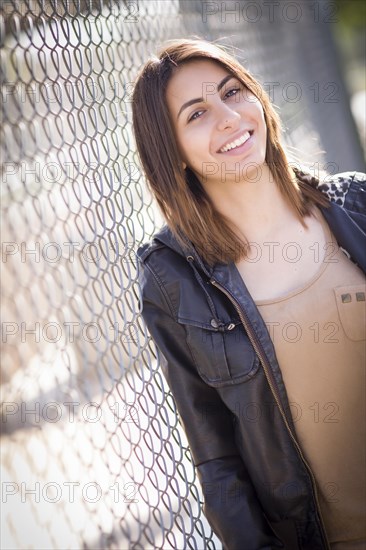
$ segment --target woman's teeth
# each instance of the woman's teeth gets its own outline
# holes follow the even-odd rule
[[[234,141],[228,144],[222,148],[221,147],[220,152],[226,152],[234,148],[238,147],[246,142],[249,138],[251,134],[250,135],[249,131],[246,131],[241,137]]]

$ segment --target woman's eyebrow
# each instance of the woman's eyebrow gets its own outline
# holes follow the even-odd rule
[[[204,97],[199,97],[201,98],[195,98],[188,101],[183,104],[180,109],[178,113],[177,118],[178,119],[183,110],[191,106],[192,104],[204,102]],[[221,80],[221,81],[217,86],[217,92],[219,92],[222,88],[230,79],[235,78],[235,76],[230,74],[229,74]]]

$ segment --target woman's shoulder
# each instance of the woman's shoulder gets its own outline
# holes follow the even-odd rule
[[[139,268],[139,276],[140,284],[147,290],[152,287],[157,287],[161,290],[169,287],[174,284],[183,277],[190,279],[192,275],[192,271],[187,260],[187,252],[183,251],[170,229],[166,225],[154,234],[150,241],[146,242],[137,249],[137,256]]]
[[[170,262],[172,258],[178,260],[179,255],[184,258],[185,254],[171,231],[167,225],[165,225],[155,233],[150,240],[141,245],[137,250],[137,257],[140,262],[144,264],[148,262],[150,263],[159,258],[162,262],[166,257],[167,254]],[[161,254],[155,254],[159,252]]]
[[[197,281],[189,260],[189,253],[183,250],[168,227],[164,226],[161,230],[154,234],[151,240],[139,247],[137,251],[138,265],[138,275],[139,291],[142,302],[151,306],[157,307],[170,315],[172,319],[178,320],[179,305],[182,301],[191,299],[197,288]]]

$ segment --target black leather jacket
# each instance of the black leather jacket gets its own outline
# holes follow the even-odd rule
[[[284,384],[269,333],[241,277],[234,264],[217,264],[211,269],[198,256],[193,246],[184,253],[166,226],[147,244],[138,249],[143,316],[159,351],[161,367],[173,394],[189,443],[205,499],[204,512],[213,529],[228,550],[252,550],[281,548],[309,550],[328,549],[329,545],[320,512],[315,481],[296,438]],[[331,199],[331,207],[321,210],[339,244],[362,269],[366,272],[366,183],[364,174],[344,173],[318,187]]]

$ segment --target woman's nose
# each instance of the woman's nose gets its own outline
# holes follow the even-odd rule
[[[227,128],[235,128],[239,125],[240,119],[240,114],[228,106],[222,103],[219,110],[218,117],[217,128],[220,130],[224,130]]]

